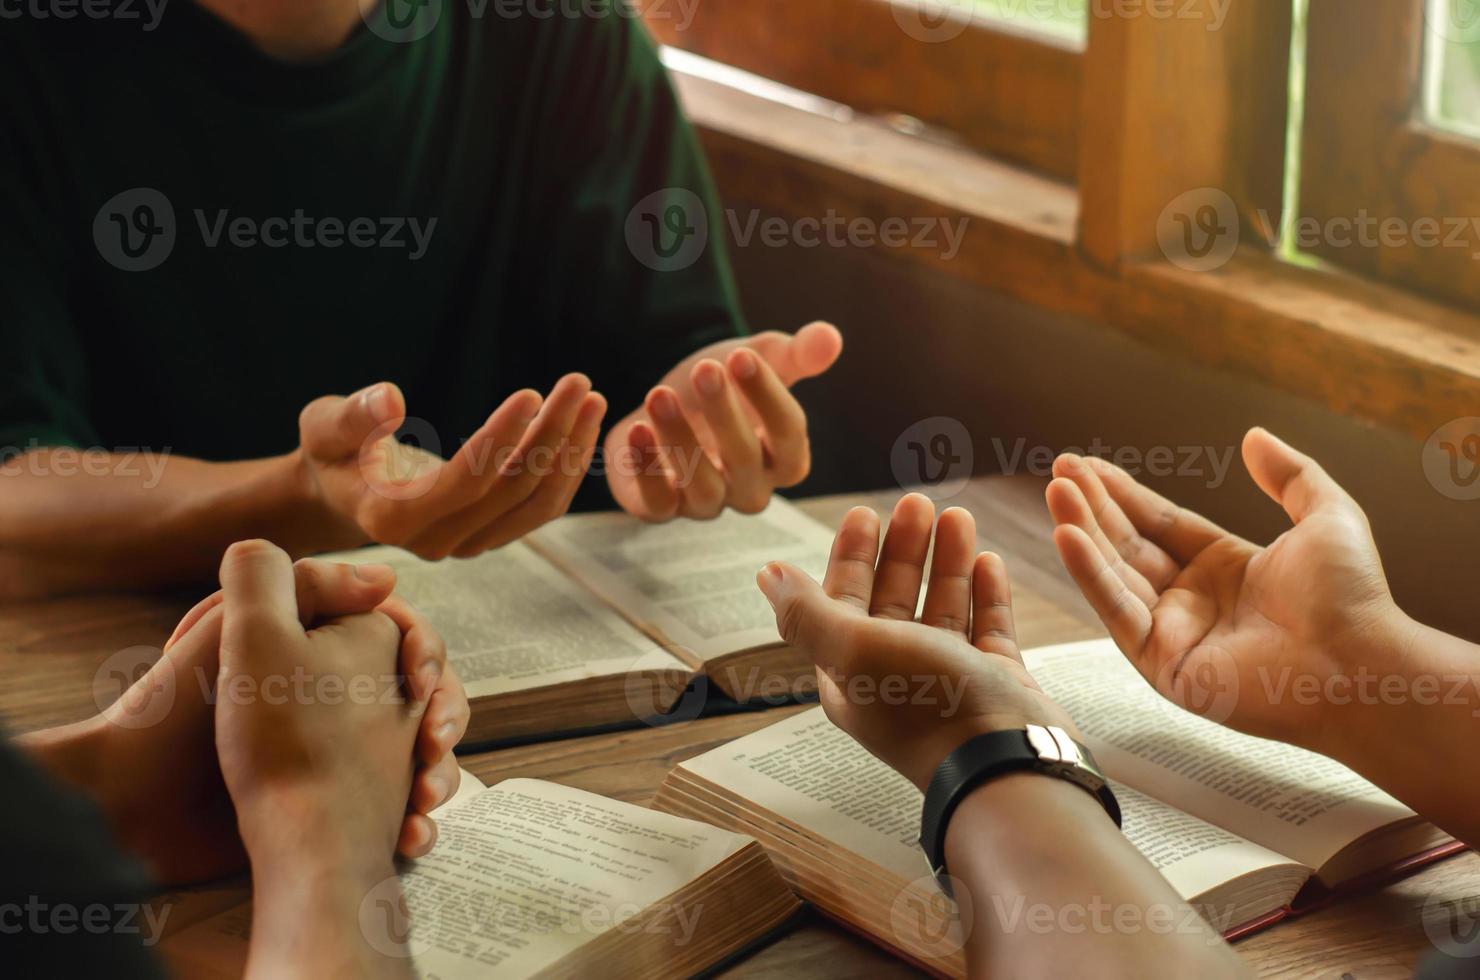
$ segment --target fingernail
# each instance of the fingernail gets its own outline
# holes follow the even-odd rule
[[[424,665],[418,672],[418,683],[421,699],[427,700],[435,689],[442,672],[440,663],[433,661]]]
[[[664,421],[672,421],[678,418],[680,407],[677,400],[671,391],[661,390],[654,394],[652,401],[652,409],[655,417]]]
[[[426,776],[426,782],[434,800],[441,802],[447,799],[451,788],[446,778],[439,774],[434,774]]]
[[[737,379],[748,380],[754,377],[758,371],[758,364],[755,354],[748,350],[740,350],[731,358],[731,369]]]
[[[365,405],[374,419],[378,422],[385,422],[390,420],[393,414],[393,408],[390,390],[386,384],[378,384],[368,389],[365,394]]]
[[[695,386],[700,393],[706,397],[715,398],[723,391],[723,373],[711,362],[703,362],[695,369],[693,378]]]
[[[780,566],[774,561],[763,566],[758,575],[758,584],[766,598],[771,602],[771,592],[781,584],[783,576]]]
[[[449,743],[454,739],[456,726],[455,722],[446,722],[441,725],[434,734],[434,739],[440,744],[444,743]]]
[[[394,580],[395,575],[394,571],[389,565],[381,564],[365,564],[352,567],[356,578],[365,583],[378,586]]]

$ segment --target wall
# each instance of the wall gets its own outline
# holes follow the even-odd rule
[[[1260,423],[1318,459],[1366,507],[1399,601],[1410,613],[1434,625],[1480,640],[1480,611],[1475,600],[1480,576],[1480,502],[1458,502],[1441,495],[1427,481],[1419,463],[1420,445],[1407,436],[1342,417],[1282,391],[1164,354],[1100,326],[1045,313],[876,252],[857,249],[731,247],[750,320],[756,328],[792,329],[813,319],[830,319],[844,331],[848,345],[838,370],[800,389],[813,421],[816,468],[802,492],[818,493],[891,486],[890,448],[906,426],[928,416],[949,416],[963,421],[972,437],[976,472],[1012,470],[1015,446],[1084,447],[1093,441],[1143,455],[1156,446],[1173,447],[1180,465],[1187,447],[1208,447],[1233,462],[1220,486],[1203,450],[1196,474],[1147,479],[1159,491],[1255,541],[1267,542],[1289,525],[1281,510],[1259,492],[1245,472],[1236,450],[1247,427]]]

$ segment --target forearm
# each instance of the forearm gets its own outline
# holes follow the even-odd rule
[[[969,896],[961,905],[971,976],[1235,977],[1248,975],[1248,969],[1114,826],[1092,795],[1064,781],[1029,773],[995,780],[968,795],[950,821],[946,844],[948,869]]]
[[[294,861],[286,871],[263,873],[254,862],[253,924],[246,977],[279,980],[328,977],[403,978],[412,976],[403,901],[391,859],[370,863],[332,862],[317,856]]]
[[[1361,659],[1363,666],[1327,695],[1329,720],[1317,749],[1346,764],[1454,836],[1472,845],[1480,845],[1480,763],[1475,755],[1475,735],[1480,722],[1480,647],[1396,614],[1370,633],[1370,652]]]
[[[0,466],[0,602],[115,587],[149,588],[209,578],[229,543],[251,537],[267,537],[295,555],[362,543],[320,503],[296,453],[267,459],[222,464],[162,455],[123,455],[48,449],[31,452]]]

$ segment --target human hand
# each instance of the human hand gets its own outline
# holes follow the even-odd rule
[[[562,377],[545,400],[532,389],[511,395],[449,461],[398,440],[395,433],[406,421],[406,405],[400,390],[388,382],[374,385],[348,397],[328,396],[312,402],[301,413],[299,458],[309,495],[320,503],[336,533],[326,547],[350,547],[371,541],[403,547],[423,558],[469,557],[506,545],[566,512],[588,469],[607,404],[582,374]]]
[[[413,778],[413,749],[425,703],[409,697],[399,671],[402,630],[391,616],[379,611],[332,619],[306,631],[299,618],[293,567],[285,552],[262,540],[233,544],[222,560],[221,642],[215,730],[221,773],[235,807],[241,836],[257,875],[265,866],[329,859],[385,869],[400,840]]]
[[[1243,440],[1243,460],[1258,487],[1286,510],[1294,525],[1266,548],[1253,544],[1168,501],[1108,462],[1066,455],[1056,461],[1046,500],[1058,525],[1053,536],[1062,560],[1124,654],[1163,696],[1194,712],[1217,713],[1217,719],[1248,733],[1320,750],[1326,746],[1330,717],[1328,699],[1281,696],[1294,678],[1315,679],[1323,692],[1330,678],[1355,674],[1366,663],[1379,668],[1384,655],[1378,637],[1391,633],[1402,616],[1393,601],[1366,516],[1356,502],[1314,461],[1258,427]]]
[[[678,516],[709,520],[728,506],[747,514],[765,509],[774,490],[799,484],[811,470],[806,414],[788,389],[799,381],[825,373],[835,362],[842,349],[842,335],[830,324],[813,323],[792,336],[771,332],[714,344],[695,353],[669,372],[647,397],[644,406],[613,427],[605,442],[609,487],[622,509],[647,521],[665,521]]]
[[[1023,666],[1013,624],[1010,588],[1004,564],[994,553],[976,554],[976,523],[967,511],[955,507],[941,514],[922,617],[914,620],[931,540],[934,507],[927,497],[911,493],[897,503],[881,552],[878,515],[866,508],[850,510],[838,531],[822,586],[796,568],[774,562],[763,569],[757,580],[776,612],[778,628],[787,643],[805,652],[816,663],[821,701],[829,719],[924,791],[939,764],[952,751],[976,735],[1040,724],[1076,731],[1067,714],[1044,694]]]
[[[437,838],[436,826],[428,814],[456,794],[461,774],[453,750],[465,732],[470,714],[464,687],[447,657],[442,637],[420,613],[394,594],[395,572],[386,565],[348,565],[303,558],[294,564],[296,597],[299,621],[306,630],[338,617],[379,610],[395,621],[402,633],[399,667],[416,701],[427,704],[421,720],[416,749],[418,765],[399,845],[401,855],[414,859],[429,851]],[[218,610],[225,593],[219,590],[193,607],[182,619],[165,646],[166,657],[183,638],[195,637],[194,648],[209,652],[208,678],[217,676],[221,617],[209,615]]]
[[[69,738],[84,738],[88,747],[87,776],[80,782],[98,798],[123,846],[146,862],[158,880],[171,886],[225,877],[247,866],[232,803],[221,775],[215,740],[214,718],[222,619],[219,593],[197,605],[180,623],[160,658],[110,706],[92,720],[62,732]],[[395,575],[385,566],[352,567],[304,559],[294,567],[298,608],[304,623],[364,612],[389,603]],[[424,736],[413,806],[403,829],[404,853],[415,857],[431,847],[436,829],[425,814],[456,790],[457,768],[450,751],[460,730],[439,742]],[[466,720],[466,703],[454,673],[443,669],[444,651],[424,623],[407,630],[402,645],[402,666],[419,672],[420,698],[431,697],[434,711],[459,727]]]

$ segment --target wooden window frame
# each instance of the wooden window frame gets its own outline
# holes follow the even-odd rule
[[[1076,177],[1081,52],[1073,42],[995,24],[979,17],[938,27],[936,31],[907,29],[916,8],[906,0],[701,0],[688,24],[675,17],[672,3],[648,3],[646,21],[659,42],[727,64],[878,116],[909,115],[979,150],[1065,180]]]
[[[1282,214],[1292,10],[1288,0],[1237,0],[1218,31],[1195,19],[1091,17],[1086,50],[1076,56],[1078,103],[1070,112],[1076,147],[1072,171],[1035,164],[1022,153],[981,154],[983,139],[952,143],[919,137],[860,114],[808,111],[801,100],[772,99],[702,74],[679,75],[680,90],[727,198],[786,217],[813,217],[826,209],[879,222],[900,215],[970,220],[960,250],[952,258],[903,246],[889,255],[924,268],[922,276],[947,275],[1036,306],[1122,331],[1149,345],[1273,385],[1345,414],[1426,440],[1441,424],[1472,414],[1480,399],[1480,317],[1407,290],[1328,266],[1286,263],[1275,254]],[[890,65],[875,61],[850,82],[846,44],[828,42],[816,67],[799,64],[825,23],[800,12],[783,21],[787,30],[812,30],[759,54],[735,0],[705,0],[709,15],[729,9],[707,27],[690,27],[682,47],[859,108],[856,92],[882,85]],[[1193,269],[1166,252],[1161,231],[1178,200],[1210,191],[1230,202],[1237,245],[1214,269]],[[797,8],[865,9],[884,0],[807,0]],[[1215,0],[1176,0],[1179,11],[1190,1],[1208,14]],[[770,11],[777,0],[750,0],[750,6]],[[1391,3],[1395,0],[1335,0],[1356,3]]]
[[[1429,31],[1425,0],[1311,0],[1300,215],[1314,232],[1299,243],[1321,257],[1367,276],[1399,284],[1472,309],[1480,308],[1480,238],[1472,224],[1464,230],[1464,248],[1444,244],[1460,223],[1480,216],[1480,143],[1436,127],[1423,114],[1425,42],[1438,36]],[[1364,214],[1374,222],[1393,222],[1390,236],[1371,223],[1364,234],[1354,227]]]

